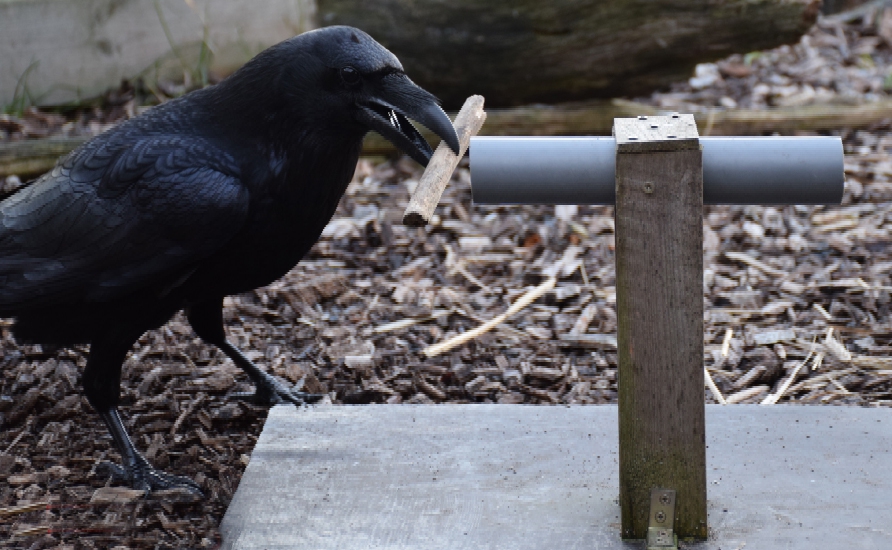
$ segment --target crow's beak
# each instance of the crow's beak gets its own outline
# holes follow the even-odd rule
[[[416,85],[404,74],[394,73],[384,77],[373,98],[364,101],[359,105],[358,120],[369,129],[377,132],[422,165],[426,167],[434,151],[408,119],[412,119],[426,127],[440,137],[458,155],[459,143],[454,127],[434,96]]]

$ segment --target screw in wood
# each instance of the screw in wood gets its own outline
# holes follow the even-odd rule
[[[644,192],[647,194],[652,194],[654,189],[653,184],[650,182],[646,182],[644,186]]]
[[[668,506],[670,504],[671,500],[669,495],[665,493],[664,493],[660,496],[660,500],[661,504]]]
[[[658,511],[655,515],[655,519],[658,523],[662,523],[666,520],[666,516],[664,512],[660,511]]]

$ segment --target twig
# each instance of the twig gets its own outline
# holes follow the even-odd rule
[[[722,357],[727,357],[729,353],[730,349],[730,344],[732,339],[733,333],[733,329],[729,328],[726,330],[722,345],[721,352]]]
[[[447,396],[443,391],[427,382],[422,375],[417,374],[412,378],[417,388],[430,397],[436,400],[441,401],[445,400]]]
[[[823,343],[828,350],[839,360],[847,362],[851,362],[852,358],[852,355],[844,345],[836,340],[833,336],[833,327],[829,327]]]
[[[411,226],[424,226],[429,222],[450,179],[453,172],[468,148],[471,137],[477,134],[486,118],[486,114],[483,110],[484,98],[478,94],[468,98],[455,119],[454,124],[460,147],[458,155],[450,149],[446,143],[441,142],[432,156],[404,213],[403,224]]]
[[[171,436],[175,435],[178,430],[185,419],[189,415],[203,402],[206,397],[204,393],[199,393],[180,414],[173,425],[170,432]]]
[[[52,527],[48,526],[38,526],[34,527],[30,527],[20,530],[14,531],[11,536],[14,537],[29,537],[42,535],[50,533],[52,531]]]
[[[491,330],[530,304],[556,286],[556,277],[551,277],[544,282],[522,296],[513,303],[506,312],[494,318],[480,326],[465,332],[445,341],[426,348],[423,352],[427,357],[432,357],[438,355],[475,338]]]
[[[501,325],[493,329],[506,334],[512,337],[525,339],[529,337],[529,333],[524,332],[514,328],[509,325]],[[482,318],[470,309],[468,306],[463,304],[465,308],[456,308],[455,311],[458,314],[473,320],[481,324],[487,322],[487,321]]]
[[[785,394],[803,366],[807,364],[807,363],[814,353],[814,348],[812,347],[805,359],[795,367],[793,371],[790,375],[784,382],[775,394],[770,394],[760,403],[763,405],[771,405],[776,404],[779,399]],[[813,339],[812,344],[814,346],[815,340]],[[819,356],[823,358],[822,352]]]
[[[412,318],[399,320],[381,325],[373,329],[373,332],[378,334],[398,330],[412,326],[419,323],[431,321],[443,316],[453,313],[455,310],[451,309],[447,310],[436,310],[432,312],[430,316],[419,318]]]
[[[457,259],[454,251],[452,247],[447,245],[445,248],[447,252],[445,263],[449,270],[447,274],[457,271],[472,283],[480,288],[487,293],[492,293],[492,290],[475,276],[466,269],[461,259]]]
[[[585,268],[584,261],[579,263],[579,268],[580,272],[585,286],[588,287],[590,284],[587,272]]]
[[[16,515],[29,512],[43,510],[50,506],[50,502],[38,502],[19,506],[0,508],[0,517],[4,517]]]
[[[746,254],[733,251],[729,251],[724,254],[728,259],[735,260],[760,270],[769,275],[777,277],[782,277],[787,275],[786,272],[773,268],[762,262]]]
[[[704,368],[704,371],[706,383],[712,393],[714,397],[720,404],[725,405],[727,404],[726,400],[717,387],[708,369]]]
[[[598,313],[598,306],[595,304],[588,304],[577,319],[569,334],[574,335],[578,335],[586,333],[591,322]]]
[[[8,446],[3,453],[4,454],[8,455],[11,451],[27,433],[31,426],[32,420],[29,418],[25,425],[19,433]]]
[[[833,319],[832,315],[824,308],[819,304],[814,302],[813,307],[816,311],[817,311],[828,321],[832,321]]]

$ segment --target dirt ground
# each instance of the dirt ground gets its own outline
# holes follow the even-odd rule
[[[421,172],[410,160],[362,161],[337,214],[310,255],[280,282],[225,302],[228,337],[263,368],[310,391],[327,393],[333,403],[466,403],[601,404],[616,401],[614,225],[610,206],[485,207],[472,205],[467,164],[458,169],[431,226],[418,230],[401,225],[402,212]],[[208,494],[201,503],[176,494],[145,499],[110,486],[93,471],[100,461],[118,458],[105,429],[78,392],[78,378],[87,349],[48,350],[16,344],[5,321],[0,326],[0,478],[0,546],[11,548],[214,548],[221,542],[217,529],[262,428],[266,410],[226,399],[229,393],[251,389],[245,376],[220,353],[198,340],[182,316],[140,338],[124,367],[122,414],[136,444],[156,466],[195,479]],[[704,215],[705,365],[716,387],[705,390],[707,401],[889,406],[892,401],[892,358],[890,219],[892,215],[891,121],[879,121],[872,129],[827,131],[844,139],[848,186],[841,207],[706,207]],[[823,22],[798,45],[750,56],[737,56],[703,69],[673,90],[638,100],[675,109],[726,108],[803,102],[868,100],[886,95],[892,11],[847,22]],[[429,359],[421,351],[503,313],[515,300],[553,275],[558,285],[490,333]],[[37,112],[0,124],[7,140],[41,128],[101,127],[137,110],[129,99],[109,111],[70,121]]]

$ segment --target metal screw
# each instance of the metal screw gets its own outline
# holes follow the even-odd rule
[[[655,515],[655,519],[658,523],[662,523],[666,520],[666,516],[664,512],[662,511],[658,511]]]
[[[646,182],[644,186],[644,192],[647,194],[652,194],[654,189],[652,183],[648,182]]]
[[[669,495],[665,493],[660,496],[660,500],[661,504],[668,506],[670,504],[671,500]]]

